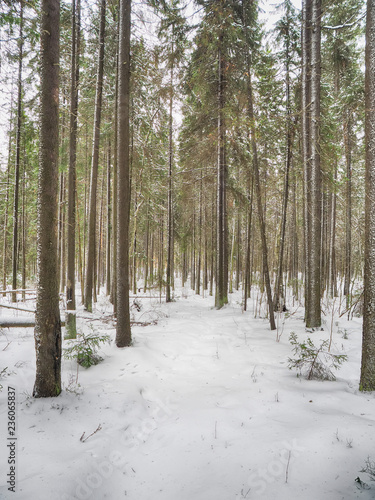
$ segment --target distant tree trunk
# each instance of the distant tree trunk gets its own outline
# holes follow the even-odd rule
[[[202,227],[203,219],[202,214],[203,214],[202,210],[203,186],[203,176],[201,171],[200,185],[199,192],[199,207],[198,230],[198,253],[197,258],[196,279],[196,283],[195,290],[196,294],[200,295],[201,283],[201,268],[202,256],[201,258],[202,252]]]
[[[218,310],[228,303],[228,277],[227,224],[226,189],[227,176],[226,167],[225,142],[226,140],[225,133],[224,109],[225,101],[225,67],[225,59],[223,53],[223,36],[219,35],[218,66],[218,149],[217,172],[217,243],[216,282],[215,305]]]
[[[365,220],[365,259],[364,282],[364,303],[362,355],[360,386],[360,391],[375,391],[375,310],[374,306],[375,300],[375,115],[373,111],[375,107],[375,4],[374,0],[367,1],[366,53],[365,94],[366,98],[365,109],[366,171]]]
[[[39,163],[38,214],[37,238],[38,274],[36,313],[35,320],[36,377],[33,393],[33,397],[51,397],[59,395],[61,391],[61,325],[59,307],[58,273],[57,258],[57,217],[59,130],[59,28],[60,0],[41,0],[41,44],[40,57],[41,61],[40,88],[40,140]]]
[[[27,236],[27,232],[26,228],[27,224],[26,205],[26,165],[24,165],[22,184],[22,282],[21,286],[22,290],[22,300],[25,301],[26,296],[25,292],[26,286],[26,275],[27,269],[26,256]]]
[[[19,245],[18,240],[19,196],[20,163],[21,134],[22,126],[22,80],[23,58],[23,17],[24,1],[20,0],[20,26],[19,45],[18,78],[17,124],[16,137],[16,154],[15,171],[14,190],[13,213],[13,243],[12,266],[12,288],[14,291],[12,294],[12,302],[17,302],[17,294],[15,291],[17,287],[18,257],[18,249]]]
[[[350,293],[351,271],[351,245],[352,233],[351,229],[352,223],[352,114],[350,109],[348,109],[346,120],[344,126],[345,153],[346,159],[346,215],[345,228],[346,232],[345,239],[345,270],[344,293],[347,299],[347,307],[350,307]]]
[[[146,292],[148,286],[148,282],[149,260],[149,242],[150,238],[149,217],[149,201],[147,204],[146,221],[147,219],[146,232],[145,254],[144,275],[144,292]]]
[[[174,78],[174,68],[172,63],[170,74],[170,88],[169,111],[169,138],[168,179],[168,231],[167,254],[166,283],[166,302],[171,302],[172,298],[171,292],[172,276],[172,270],[173,266],[172,262],[173,254],[173,210],[172,187],[173,152],[173,94],[174,90],[173,86]],[[173,41],[172,44],[171,52],[173,55],[174,46]]]
[[[109,141],[108,147],[107,170],[107,224],[106,247],[106,293],[108,297],[111,292],[111,247],[112,225],[112,219],[111,188],[111,145]]]
[[[76,1],[72,0],[72,41],[71,74],[70,131],[69,154],[68,193],[67,239],[67,273],[66,296],[66,305],[67,309],[66,318],[66,334],[67,338],[76,338],[76,315],[75,311],[76,307],[75,286],[76,226],[76,161],[77,139],[78,107],[79,62],[80,34],[80,0],[77,1],[77,10],[76,7]]]
[[[6,183],[5,206],[4,222],[3,231],[3,290],[5,291],[7,287],[7,281],[8,259],[8,226],[9,204],[10,178],[10,168],[11,162],[10,158],[11,150],[11,137],[9,133],[8,163],[7,161],[7,179]],[[12,123],[12,113],[11,111],[10,123]],[[5,292],[3,296],[6,296]]]
[[[96,233],[97,186],[98,178],[99,152],[102,101],[103,85],[104,53],[105,23],[106,0],[101,0],[99,41],[98,68],[96,88],[95,109],[93,138],[92,161],[90,184],[89,224],[88,233],[87,258],[86,267],[85,292],[85,309],[92,313],[93,293],[94,289],[95,257]]]
[[[100,293],[100,288],[102,283],[103,273],[103,267],[102,263],[103,259],[102,254],[103,256],[103,219],[104,211],[105,175],[106,173],[104,168],[102,172],[101,187],[100,208],[99,213],[99,225],[98,223],[99,235],[97,249],[97,256],[96,263],[97,261],[96,272],[96,285],[97,295],[101,294]],[[103,164],[105,164],[105,157],[103,160]]]
[[[251,188],[250,185],[250,180],[249,182],[248,195],[247,195],[249,203],[247,226],[246,254],[245,261],[245,269],[244,292],[244,310],[247,311],[247,300],[250,295],[251,271],[251,246],[252,238],[251,240],[252,226],[253,200],[253,188],[254,184],[252,175],[251,180]]]
[[[283,294],[283,270],[284,252],[286,228],[289,190],[289,177],[292,159],[292,150],[294,130],[293,129],[292,123],[290,95],[290,61],[289,34],[286,38],[286,75],[285,79],[286,87],[286,156],[285,168],[284,187],[282,213],[279,247],[278,263],[275,287],[275,292],[274,305],[276,310],[281,309],[280,298]]]
[[[130,165],[129,150],[130,136],[129,132],[130,110],[130,38],[131,16],[131,0],[120,0],[119,58],[118,135],[118,168],[117,215],[117,312],[116,343],[117,347],[123,347],[131,345],[132,338],[131,336],[129,302],[129,234],[130,190]]]

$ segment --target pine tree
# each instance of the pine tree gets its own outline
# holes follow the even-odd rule
[[[41,9],[41,24],[40,29],[41,43],[40,128],[39,186],[38,197],[38,274],[35,334],[36,358],[36,377],[33,393],[34,397],[50,397],[59,395],[61,391],[61,326],[59,306],[58,274],[57,263],[57,212],[59,129],[59,28],[60,0],[42,0]]]

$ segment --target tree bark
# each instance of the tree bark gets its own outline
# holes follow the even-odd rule
[[[131,0],[120,0],[120,21],[119,44],[119,76],[118,99],[118,179],[117,202],[117,310],[116,343],[117,347],[123,347],[131,345],[132,338],[131,336],[129,302],[129,222],[130,200],[130,164],[129,151],[130,135],[129,131],[130,113],[130,39],[131,13]]]
[[[305,234],[306,256],[306,296],[305,303],[306,315],[305,319],[307,328],[316,328],[321,327],[321,199],[320,140],[320,66],[321,62],[320,49],[321,0],[306,0],[303,4],[303,137],[304,146],[303,151],[305,178]]]
[[[367,1],[366,53],[365,92],[366,99],[365,106],[366,175],[365,184],[365,257],[364,284],[364,305],[363,328],[362,357],[361,366],[360,391],[375,391],[375,385],[375,260],[375,145],[375,20],[375,4],[374,0]]]
[[[36,368],[36,378],[33,393],[33,397],[51,397],[59,395],[61,391],[61,325],[59,307],[58,272],[57,259],[57,197],[58,193],[59,109],[59,28],[60,0],[42,0],[41,7],[41,39],[40,114],[39,186],[38,191],[38,221],[37,244],[38,268],[37,298],[35,324]]]

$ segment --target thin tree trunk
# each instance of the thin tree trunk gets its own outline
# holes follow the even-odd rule
[[[89,226],[88,233],[87,259],[86,266],[85,293],[85,310],[92,312],[93,295],[94,287],[95,257],[96,235],[96,208],[98,173],[100,132],[102,104],[103,82],[104,56],[105,22],[106,0],[101,0],[100,19],[98,68],[96,88],[95,109],[93,138],[92,161],[90,184]]]
[[[26,207],[26,165],[24,165],[22,184],[22,282],[21,286],[22,290],[22,301],[25,301],[26,295],[25,296],[26,282],[26,272],[27,268],[26,263],[26,255],[27,233],[26,228],[27,224]]]
[[[60,0],[42,0],[41,7],[41,35],[40,117],[39,187],[38,192],[38,226],[37,237],[38,273],[37,296],[35,322],[36,376],[33,392],[33,397],[51,397],[59,395],[61,391],[61,324],[59,308],[58,274],[57,255],[57,217],[59,130],[59,30]]]
[[[248,49],[247,62],[248,77],[247,84],[248,108],[248,115],[250,124],[251,144],[253,159],[253,170],[256,196],[257,200],[258,216],[259,225],[262,247],[263,269],[263,276],[265,284],[267,296],[269,315],[270,327],[272,331],[276,329],[271,285],[268,264],[268,250],[266,236],[266,231],[263,207],[262,202],[259,167],[257,147],[254,109],[251,76],[251,68],[249,51]],[[243,3],[244,21],[244,26],[247,33],[246,16]]]
[[[65,236],[66,230],[66,179],[65,174],[63,171],[60,176],[61,187],[60,192],[61,199],[60,197],[59,211],[60,209],[59,218],[60,231],[59,250],[60,265],[59,268],[59,288],[62,292],[65,286],[66,270],[66,265],[65,250],[66,240]]]
[[[147,291],[148,283],[149,259],[149,242],[150,238],[149,217],[149,202],[147,205],[146,220],[147,220],[146,231],[146,235],[145,254],[144,275],[144,291],[145,293]]]
[[[247,300],[250,295],[251,279],[251,246],[252,238],[251,240],[252,224],[253,202],[254,183],[254,179],[252,175],[251,180],[251,187],[249,187],[248,197],[249,203],[248,219],[247,230],[247,239],[246,254],[245,269],[244,292],[244,310],[247,311]]]
[[[5,212],[4,216],[3,237],[3,290],[5,291],[7,287],[7,279],[8,257],[8,226],[9,204],[10,178],[10,167],[11,163],[10,159],[11,153],[11,134],[9,134],[8,160],[7,165],[7,178],[5,200]],[[12,113],[11,111],[10,124],[12,123]]]
[[[351,272],[351,245],[352,233],[351,229],[352,223],[352,180],[352,128],[351,124],[352,118],[350,108],[347,111],[347,116],[344,133],[346,164],[346,215],[345,228],[346,232],[345,239],[345,270],[344,291],[344,295],[346,295],[348,308],[350,305],[350,294]]]
[[[13,243],[12,266],[12,289],[17,290],[18,254],[18,235],[19,199],[20,160],[21,137],[22,125],[22,80],[23,58],[23,20],[24,0],[20,0],[20,25],[19,48],[18,85],[17,118],[16,145],[16,154],[15,171],[14,192],[13,221]],[[12,292],[12,302],[17,302],[17,292]]]
[[[106,293],[108,297],[111,292],[111,248],[112,226],[112,214],[111,185],[111,145],[109,141],[108,148],[107,171],[107,224],[106,247]]]
[[[286,158],[285,169],[284,188],[283,199],[282,216],[280,236],[278,261],[278,265],[275,286],[275,294],[274,305],[276,310],[281,309],[280,296],[283,296],[282,285],[284,252],[285,240],[287,216],[288,199],[289,193],[289,177],[292,159],[292,148],[294,132],[292,127],[291,114],[290,91],[290,63],[289,40],[287,37],[286,58],[286,137]]]
[[[166,279],[166,302],[171,302],[172,298],[171,292],[172,274],[172,270],[173,266],[172,262],[173,254],[173,209],[172,186],[173,153],[173,94],[174,90],[173,86],[174,80],[174,72],[173,61],[170,72],[170,89],[169,112],[169,137],[168,182],[168,226],[167,258]],[[174,45],[172,41],[171,51],[172,55],[174,50]],[[172,25],[172,29],[174,32],[174,28]]]
[[[131,0],[120,0],[120,19],[119,50],[118,125],[118,179],[117,202],[117,310],[116,343],[117,347],[123,347],[131,345],[132,338],[131,336],[129,302],[129,230],[130,188],[130,161],[129,154],[130,136],[129,132],[130,110],[130,42],[131,10]]]
[[[112,247],[113,251],[112,262],[112,274],[111,301],[113,305],[115,316],[117,313],[117,205],[118,173],[118,99],[118,86],[119,74],[118,53],[117,51],[116,60],[116,72],[115,89],[114,128],[114,147],[113,170],[113,176],[112,197],[113,201],[112,220],[112,228],[113,232],[112,237]]]
[[[218,310],[228,303],[228,267],[227,236],[227,227],[226,188],[226,180],[225,131],[224,111],[225,97],[225,82],[224,69],[225,61],[223,51],[223,36],[222,33],[219,37],[218,66],[218,133],[217,168],[217,229],[216,282],[215,305]]]
[[[96,271],[97,279],[97,295],[101,294],[100,293],[100,288],[102,283],[103,273],[102,257],[103,253],[103,225],[104,203],[104,192],[105,184],[104,180],[105,176],[105,171],[103,168],[101,183],[101,195],[99,217],[99,236],[97,248],[98,248],[97,253],[97,264],[96,268],[97,272]]]
[[[80,0],[77,0],[77,9],[76,6],[76,0],[72,0],[72,46],[71,69],[71,81],[70,124],[68,191],[67,239],[67,273],[66,296],[66,305],[67,311],[65,319],[66,327],[66,334],[67,338],[76,338],[76,313],[75,281],[76,229],[76,162],[77,140],[78,105],[79,65],[80,35]]]

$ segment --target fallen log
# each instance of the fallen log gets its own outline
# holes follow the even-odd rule
[[[11,309],[19,311],[28,312],[34,314],[37,311],[29,309],[16,306],[13,306],[8,304],[4,304],[0,303],[0,307],[5,307],[3,308]]]
[[[10,320],[6,320],[2,321],[0,318],[0,328],[11,328],[15,327],[24,328],[34,328],[35,326],[35,320],[31,318],[30,319],[26,318],[20,318],[19,320],[15,319]],[[61,321],[61,326],[65,326],[65,321]]]

